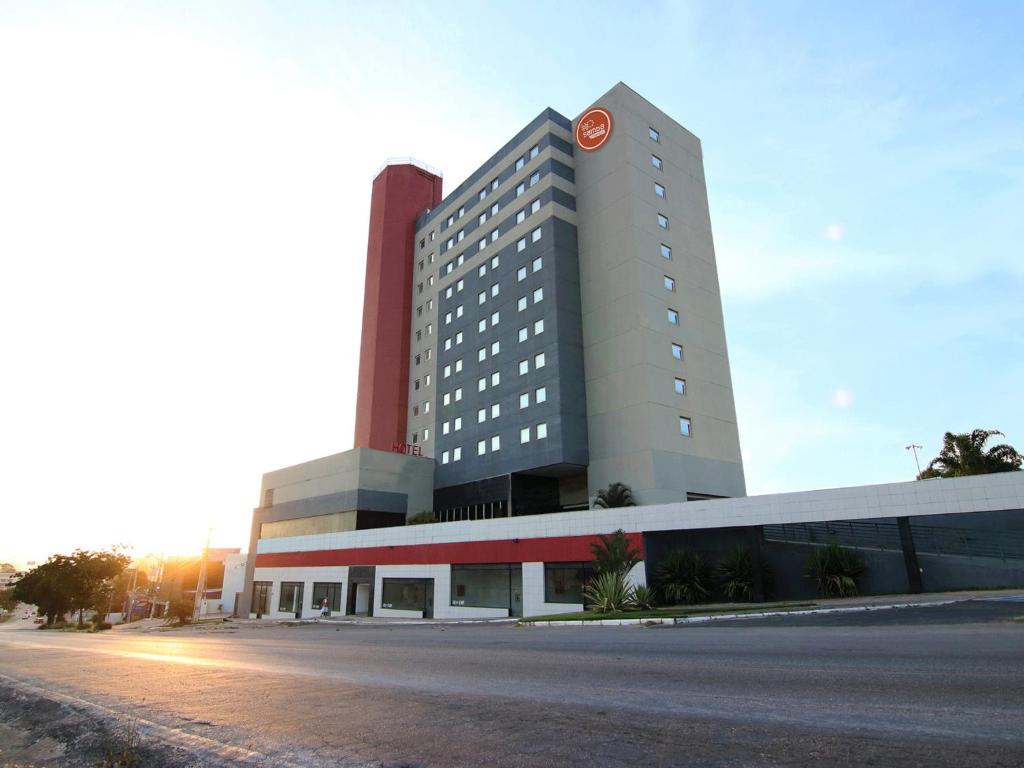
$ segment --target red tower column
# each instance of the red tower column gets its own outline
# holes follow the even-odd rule
[[[366,268],[354,446],[390,450],[395,442],[405,442],[407,424],[414,243],[417,216],[426,209],[435,207],[441,200],[442,178],[413,165],[387,165],[373,181]]]

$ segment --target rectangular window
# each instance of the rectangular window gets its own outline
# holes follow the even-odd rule
[[[543,300],[544,296],[543,289],[542,287],[535,290],[533,294],[533,300],[535,304]]]
[[[547,438],[547,427],[546,423],[539,423],[536,427],[536,434],[538,440]]]
[[[660,250],[662,257],[668,260],[672,260],[672,249],[667,245],[661,243]]]
[[[652,166],[659,170],[663,170],[663,163],[661,159],[655,155],[651,154],[651,160]]]
[[[669,308],[667,311],[667,318],[669,323],[675,325],[679,325],[679,316],[677,311],[673,309]]]
[[[491,242],[493,242],[497,240],[499,236],[499,231],[496,227],[490,234],[490,238]],[[493,269],[493,264],[492,267]]]
[[[464,309],[463,305],[458,305],[456,308],[456,318],[461,318],[463,315]],[[429,323],[428,325],[428,330],[429,328]]]
[[[451,349],[452,345],[452,341],[451,337],[445,339],[444,345],[444,349],[447,351]]]
[[[487,218],[487,214],[486,212],[482,212],[478,217],[478,225],[482,225],[486,222]]]
[[[533,260],[532,265],[532,271],[535,272],[539,271],[543,267],[542,257],[538,257]]]
[[[478,252],[484,250],[487,245],[487,241],[486,238],[485,238],[478,241]]]
[[[445,291],[445,296],[446,300],[451,298],[453,294],[453,290],[452,286],[448,286]]]
[[[530,442],[530,427],[525,427],[520,430],[520,443],[523,444]]]
[[[508,609],[511,604],[511,597],[514,593],[519,600],[518,587],[513,589],[512,585],[521,583],[522,565],[517,564],[495,564],[451,565],[451,606]]]
[[[447,325],[451,323],[452,321],[452,314],[451,312],[447,312],[444,317],[444,324]]]
[[[486,358],[486,348],[480,348],[478,351],[478,362],[483,362]]]
[[[515,171],[519,171],[524,167],[525,163],[525,157],[521,157],[516,160],[515,167]]]
[[[515,190],[515,196],[518,197],[525,193],[525,183],[520,183]]]
[[[540,404],[546,402],[546,387],[541,387],[536,390],[535,395],[535,403]]]
[[[278,611],[300,615],[302,608],[302,595],[304,586],[303,582],[282,582]]]
[[[539,319],[534,324],[534,334],[540,334],[544,332],[544,319]]]
[[[480,392],[485,391],[487,385],[486,381],[486,377],[478,379],[478,391]]]
[[[671,291],[675,291],[675,281],[672,277],[668,276],[663,276],[663,284],[666,290]]]
[[[492,357],[498,354],[500,350],[500,341],[494,341],[491,345],[491,355]]]
[[[519,362],[519,374],[524,375],[529,372],[529,360],[523,360]]]
[[[672,351],[672,355],[675,359],[679,360],[683,360],[683,348],[680,344],[672,343],[671,347]]]
[[[443,369],[443,378],[449,378],[451,374],[451,366],[449,365],[445,365]]]
[[[419,415],[419,406],[418,404],[414,404],[412,408],[413,415],[414,417]]]
[[[442,459],[441,464],[445,464],[449,463],[450,457],[450,453],[446,450],[442,452]]]
[[[487,326],[487,321],[485,317],[478,322],[478,332],[482,332],[486,330]]]
[[[544,352],[536,354],[534,360],[534,364],[536,369],[543,368],[546,363],[546,357]]]
[[[420,295],[423,291],[423,283],[419,283],[417,287],[417,290]]]
[[[519,405],[520,409],[524,409],[528,407],[530,398],[529,393],[522,393],[519,398]]]
[[[656,196],[664,199],[666,196],[666,191],[664,186],[656,182],[655,182],[654,186],[655,188],[655,192]]]
[[[425,329],[426,327],[426,334],[428,335],[432,335],[432,323],[427,323]],[[458,313],[458,316],[461,316],[461,311]],[[461,310],[461,307],[459,309]]]
[[[541,206],[541,203],[539,199],[537,199],[532,202],[530,210],[531,214],[538,212]]]
[[[483,200],[484,200],[487,194],[487,189],[485,188],[480,190],[478,194],[478,200],[482,201]]]
[[[528,327],[524,327],[519,329],[518,334],[518,341],[523,342],[527,340],[528,336]]]
[[[458,373],[462,371],[463,369],[463,362],[461,358],[456,360],[455,365],[455,372]]]
[[[381,604],[383,608],[399,610],[420,611],[425,611],[427,606],[427,589],[428,583],[432,586],[433,579],[393,578],[383,578],[382,583],[382,591]]]
[[[417,342],[421,341],[422,337],[422,330],[418,329],[416,332],[416,340]]]
[[[423,433],[423,442],[425,442],[429,441],[430,432],[430,428],[424,428]]]
[[[686,383],[684,379],[678,378],[674,378],[674,388],[676,393],[680,395],[686,395]]]
[[[500,287],[498,283],[496,283],[491,286],[490,291],[492,298],[498,295],[500,291]]]
[[[531,176],[529,180],[529,186],[531,187],[539,183],[540,177],[540,171],[534,172]]]
[[[498,418],[500,415],[500,403],[491,404],[490,413],[492,419]]]
[[[450,226],[453,224],[454,220],[454,215],[450,215],[447,219],[446,222],[446,226]]]
[[[531,159],[536,158],[539,153],[539,145],[534,145],[529,151],[529,158]]]
[[[463,339],[463,332],[459,331],[456,335],[455,340],[455,344],[458,345],[462,343]]]
[[[486,421],[487,416],[487,412],[486,408],[478,409],[478,423],[482,423]]]
[[[425,414],[429,414],[430,412],[430,401],[424,401],[423,406],[423,413]]]
[[[456,292],[461,292],[464,288],[464,279],[459,279],[456,284]]]
[[[414,360],[415,358],[415,365],[419,365],[421,362],[421,356],[420,354],[416,354]]]
[[[453,449],[453,461],[457,461],[461,460],[461,447],[457,447]]]
[[[517,243],[517,252],[521,252],[525,250],[526,244],[526,238],[521,238]]]
[[[528,304],[528,300],[526,296],[518,298],[517,304],[517,308],[519,312],[523,311],[527,308]]]
[[[491,182],[490,187],[492,191],[496,190],[498,188],[499,184],[499,180],[498,178],[494,178]]]
[[[665,229],[669,229],[669,223],[668,218],[664,215],[658,212],[657,219],[659,227]]]
[[[540,240],[542,236],[542,228],[538,228],[533,231],[531,237],[531,242],[536,242]]]
[[[526,217],[525,209],[519,211],[516,216],[516,223],[518,224],[524,221]]]
[[[421,385],[420,379],[416,379],[414,382],[414,390],[419,390]]]
[[[656,142],[660,142],[660,135],[658,131],[652,127],[649,127],[649,135],[650,139]]]
[[[691,420],[687,417],[679,416],[679,426],[680,432],[682,436],[691,437]]]
[[[486,275],[487,270],[487,266],[486,263],[480,265],[478,269],[478,276],[482,277]]]
[[[545,603],[584,604],[583,588],[594,576],[593,564],[588,561],[578,563],[544,563],[545,592]]]
[[[478,456],[486,455],[486,440],[479,440],[477,446]]]
[[[500,450],[500,435],[495,435],[491,437],[491,451],[494,452]]]
[[[460,206],[457,213],[457,218],[461,218],[465,213],[465,206]]]
[[[490,319],[492,327],[497,325],[500,320],[500,312],[495,312],[491,314]]]
[[[500,261],[498,255],[496,255],[491,258],[490,263],[491,270],[496,269],[499,265]]]
[[[450,425],[449,421],[446,421],[442,423],[442,434],[445,435],[449,434],[450,426]]]
[[[490,215],[493,217],[499,212],[500,208],[500,204],[496,202],[491,206],[490,211]]]
[[[500,372],[495,372],[491,374],[491,387],[499,385],[500,381]]]
[[[483,291],[478,294],[478,303],[481,304],[485,303],[487,296],[486,292],[484,291]]]
[[[431,373],[430,375],[429,373],[425,375],[425,381],[424,386],[428,388],[431,384]]]
[[[456,417],[454,421],[454,431],[460,431],[462,428],[462,417]]]
[[[465,252],[462,253],[461,252],[457,258],[456,263],[459,267],[460,266],[464,263],[465,259]]]
[[[525,279],[527,275],[527,269],[525,266],[517,269],[517,281],[521,281]]]

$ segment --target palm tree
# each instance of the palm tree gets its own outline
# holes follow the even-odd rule
[[[598,534],[599,541],[591,544],[591,548],[594,558],[594,567],[597,573],[619,573],[624,576],[629,573],[631,569],[641,561],[642,554],[639,548],[633,545],[621,528],[611,534]]]
[[[594,508],[615,508],[631,506],[636,506],[632,497],[632,493],[630,487],[620,482],[613,482],[606,488],[598,491],[594,503]]]
[[[943,446],[939,454],[920,475],[920,479],[940,477],[954,477],[1020,470],[1024,461],[1024,457],[1008,444],[1000,444],[984,450],[986,442],[994,435],[1004,435],[1001,431],[977,429],[969,433],[944,433]]]

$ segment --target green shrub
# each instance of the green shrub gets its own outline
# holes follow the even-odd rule
[[[167,615],[167,624],[175,623],[180,626],[191,622],[193,618],[195,608],[194,599],[182,597],[170,602]]]
[[[591,551],[594,557],[594,568],[597,573],[615,572],[627,575],[632,568],[640,562],[642,553],[639,549],[632,544],[622,529],[606,535],[602,534],[598,535],[599,541],[590,545]]]
[[[598,575],[585,586],[583,592],[585,602],[594,613],[610,613],[624,610],[632,606],[634,589],[627,585],[623,574],[619,572],[606,572]]]
[[[93,622],[93,630],[95,631],[108,630],[112,629],[112,624],[108,622],[104,621],[98,622]]]
[[[754,600],[754,572],[751,552],[743,546],[737,546],[719,562],[715,570],[715,576],[719,589],[728,600],[735,602],[748,602]],[[767,564],[762,564],[762,585],[766,593],[770,591],[771,577],[771,572]]]
[[[426,510],[406,518],[406,525],[413,525],[434,523],[439,522],[433,511]]]
[[[637,609],[648,610],[655,606],[655,591],[646,585],[638,585],[633,588],[633,603]]]
[[[826,546],[815,549],[806,561],[804,572],[805,577],[814,580],[819,594],[825,597],[845,597],[858,595],[857,581],[865,574],[866,568],[862,558],[856,553],[842,547],[834,541]]]
[[[661,560],[655,570],[655,587],[667,604],[696,603],[707,599],[710,593],[712,584],[710,569],[698,553],[678,549],[671,552]]]

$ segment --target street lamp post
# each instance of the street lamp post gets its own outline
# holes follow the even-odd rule
[[[920,478],[921,474],[921,470],[917,452],[918,449],[923,449],[923,446],[916,444],[912,444],[905,446],[905,450],[912,451],[914,456],[915,464],[917,468],[917,478]]]

